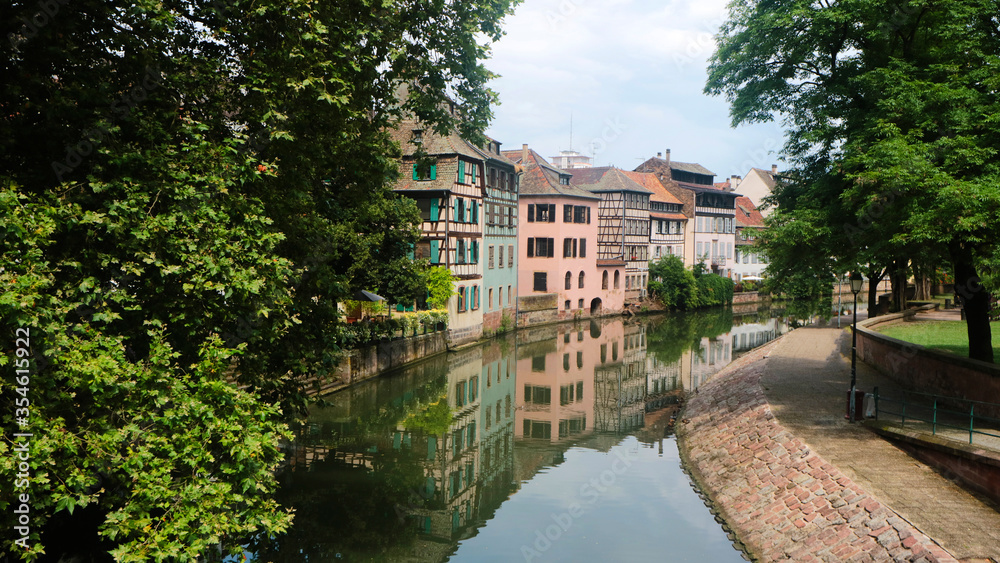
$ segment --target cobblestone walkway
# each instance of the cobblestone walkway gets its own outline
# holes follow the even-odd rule
[[[687,461],[705,492],[712,497],[723,516],[751,553],[765,561],[889,561],[948,562],[957,560],[920,531],[778,423],[761,386],[761,376],[768,362],[761,360],[785,340],[801,331],[796,330],[778,341],[746,355],[703,386],[689,400],[678,432]]]

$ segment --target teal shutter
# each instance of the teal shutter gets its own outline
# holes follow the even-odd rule
[[[458,166],[458,183],[465,183],[465,162],[459,159]]]
[[[415,245],[411,244],[406,254],[408,259],[413,260],[415,259],[415,251],[414,246]]]
[[[438,198],[432,198],[430,202],[430,221],[439,221],[439,215]]]
[[[430,264],[436,264],[440,263],[439,258],[439,240],[430,240]]]
[[[430,180],[435,180],[436,178],[436,164],[432,164],[430,167]]]
[[[462,200],[461,198],[457,198],[454,204],[454,218],[455,222],[460,222],[460,208]]]
[[[415,180],[419,180],[417,164],[415,162],[413,165],[412,175],[412,179]]]

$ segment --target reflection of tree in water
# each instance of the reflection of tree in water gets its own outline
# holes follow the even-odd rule
[[[733,324],[733,315],[731,307],[700,310],[695,312],[678,312],[656,317],[650,317],[647,332],[647,352],[655,357],[661,363],[668,364],[678,361],[686,350],[699,350],[702,338],[713,338],[731,331]]]
[[[416,536],[416,527],[396,513],[396,505],[408,503],[411,491],[418,490],[424,479],[423,467],[410,451],[384,450],[363,458],[332,455],[325,460],[314,463],[308,471],[289,472],[281,476],[282,486],[278,499],[284,506],[295,509],[295,523],[290,531],[273,542],[263,541],[249,547],[263,561],[288,562],[387,559],[405,555]]]
[[[406,559],[418,530],[406,516],[405,508],[439,508],[440,499],[425,499],[418,494],[425,486],[425,452],[427,436],[451,424],[452,414],[447,404],[447,375],[441,375],[416,386],[402,388],[388,396],[380,396],[374,405],[347,421],[325,421],[303,426],[290,450],[296,462],[279,475],[281,486],[277,499],[284,506],[295,510],[295,521],[289,532],[272,541],[262,537],[252,541],[248,550],[257,554],[261,561],[332,561]],[[401,447],[401,427],[407,428],[406,447]]]

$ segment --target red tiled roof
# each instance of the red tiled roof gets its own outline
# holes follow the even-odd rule
[[[738,196],[735,202],[736,204],[735,217],[739,227],[752,227],[759,228],[764,227],[763,217],[750,198],[743,196]]]

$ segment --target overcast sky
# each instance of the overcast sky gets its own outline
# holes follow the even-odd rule
[[[750,167],[771,168],[783,141],[779,123],[731,128],[727,101],[703,94],[707,62],[714,49],[713,37],[726,16],[725,0],[526,0],[503,22],[507,35],[494,45],[488,68],[502,76],[490,85],[499,94],[501,105],[494,109],[495,118],[487,133],[502,143],[504,149],[517,149],[524,142],[547,158],[569,148],[595,157],[595,166],[611,165],[631,170],[650,157],[669,148],[673,160],[699,163],[715,173],[718,182],[734,174],[745,175]]]

